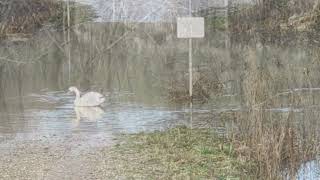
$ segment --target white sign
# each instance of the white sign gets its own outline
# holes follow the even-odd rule
[[[177,37],[180,38],[203,38],[205,34],[204,31],[204,18],[202,17],[179,17],[181,18],[177,18]]]

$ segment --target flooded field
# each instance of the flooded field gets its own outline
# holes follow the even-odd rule
[[[176,39],[176,28],[174,23],[168,22],[151,23],[148,21],[161,21],[158,14],[146,19],[142,22],[106,22],[106,17],[110,18],[112,14],[102,14],[97,9],[99,3],[88,1],[80,2],[91,5],[98,11],[98,19],[94,22],[87,22],[75,25],[70,28],[70,39],[67,32],[45,27],[26,40],[4,40],[0,42],[0,145],[1,161],[0,170],[4,170],[18,164],[25,167],[29,163],[13,160],[16,156],[29,158],[33,148],[45,169],[29,176],[55,179],[64,166],[80,163],[94,163],[86,159],[71,158],[93,153],[94,159],[100,159],[99,149],[113,145],[121,134],[161,131],[182,125],[191,128],[212,128],[220,136],[235,140],[237,145],[243,149],[239,154],[245,158],[248,152],[252,156],[257,156],[257,163],[264,168],[260,174],[286,174],[282,177],[301,179],[320,179],[318,156],[319,150],[320,80],[320,51],[313,39],[293,37],[294,43],[287,44],[283,43],[275,44],[262,43],[262,37],[257,36],[251,41],[238,41],[244,37],[236,37],[229,32],[217,30],[208,25],[205,39],[194,39],[194,51],[195,97],[192,105],[184,98],[188,93],[188,40]],[[101,107],[74,107],[74,95],[68,92],[69,86],[76,86],[82,91],[96,91],[106,96],[106,103]],[[86,178],[91,170],[80,167],[72,169],[64,178]],[[55,151],[52,156],[64,157],[65,161],[60,159],[52,164],[38,154]],[[0,178],[12,177],[13,171],[1,174]],[[73,173],[80,170],[84,172],[77,177]],[[101,11],[108,4],[101,4]],[[167,14],[163,10],[156,13]],[[140,18],[140,15],[129,17]],[[62,166],[54,168],[58,163]],[[27,152],[21,150],[25,148]]]

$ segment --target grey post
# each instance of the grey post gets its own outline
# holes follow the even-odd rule
[[[189,93],[190,99],[192,102],[193,90],[193,76],[192,59],[192,39],[190,36],[189,41]],[[189,0],[189,16],[192,17],[192,0]]]

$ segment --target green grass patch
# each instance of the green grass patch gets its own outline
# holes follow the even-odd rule
[[[109,157],[105,164],[105,172],[114,172],[108,177],[112,178],[155,179],[170,179],[174,178],[183,179],[187,178],[196,179],[240,179],[249,177],[246,165],[237,160],[234,150],[231,145],[220,138],[210,129],[190,129],[183,127],[179,127],[162,132],[144,133],[133,135],[127,135],[123,137],[122,141],[111,149],[105,150],[104,154]]]

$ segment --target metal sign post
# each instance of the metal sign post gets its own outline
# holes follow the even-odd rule
[[[193,74],[192,59],[192,38],[189,38],[189,95],[191,100],[192,100],[193,94]]]
[[[189,40],[189,93],[191,100],[193,95],[192,90],[193,85],[192,78],[193,69],[192,66],[193,62],[192,61],[192,38],[203,38],[204,36],[204,18],[200,17],[182,17],[177,19],[177,37],[180,38],[188,38]]]
[[[193,67],[192,56],[192,38],[203,38],[205,34],[204,31],[204,18],[200,17],[192,17],[192,5],[191,0],[189,0],[189,17],[183,17],[177,18],[177,37],[180,38],[188,38],[189,40],[189,86],[190,106],[190,117],[191,129],[192,127],[192,121],[193,107],[192,103],[193,95],[193,70],[192,65]]]
[[[192,103],[193,98],[193,76],[192,59],[192,39],[190,36],[189,41],[189,92],[190,102]],[[192,0],[189,0],[189,16],[192,17]],[[191,103],[191,107],[192,105]]]

